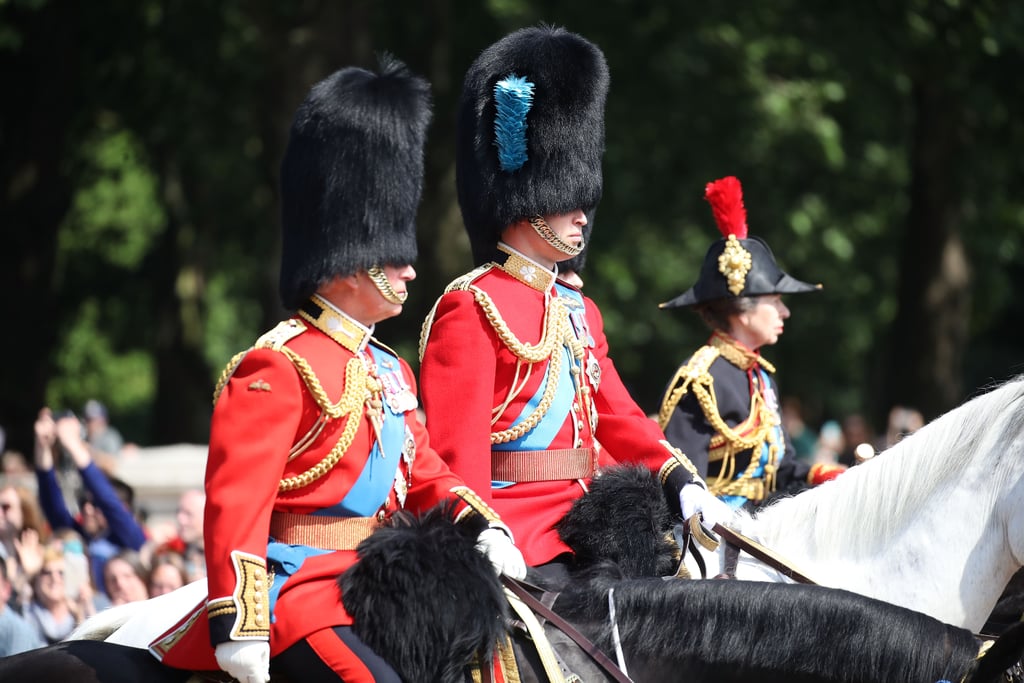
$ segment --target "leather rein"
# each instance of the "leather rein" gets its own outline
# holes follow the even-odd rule
[[[611,678],[619,683],[633,683],[631,679],[606,655],[591,641],[568,622],[535,597],[524,587],[525,583],[502,575],[501,580],[504,586],[509,590],[532,610],[544,618],[570,638],[600,666]]]
[[[713,527],[714,534],[710,533],[702,526],[694,515],[688,522],[675,527],[674,534],[683,556],[680,561],[681,572],[685,572],[683,565],[685,554],[689,551],[700,569],[702,578],[708,578],[704,559],[694,543],[699,543],[712,552],[717,549],[719,542],[714,533],[726,543],[724,572],[712,577],[716,579],[736,579],[736,572],[740,552],[743,551],[796,582],[813,585],[817,583],[773,551],[739,532],[717,523]]]

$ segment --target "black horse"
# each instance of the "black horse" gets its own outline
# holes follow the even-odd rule
[[[671,521],[659,502],[661,493],[647,473],[627,468],[596,479],[589,493],[560,524],[559,531],[576,552],[577,563],[562,573],[532,571],[526,582],[554,598],[552,608],[612,660],[621,659],[632,681],[729,682],[733,681],[842,682],[870,683],[876,681],[993,683],[1006,680],[1004,671],[1019,661],[1024,645],[1024,624],[1010,628],[979,661],[979,641],[969,631],[945,625],[929,617],[845,591],[814,586],[727,581],[666,580],[678,559],[669,535]],[[361,561],[340,578],[346,607],[355,618],[358,635],[393,665],[406,682],[465,683],[471,661],[492,662],[495,643],[511,634],[522,681],[547,681],[532,639],[523,637],[504,600],[501,584],[474,547],[478,528],[472,522],[453,524],[449,508],[439,508],[419,518],[403,515],[359,546]],[[90,641],[72,641],[0,660],[0,680],[177,683],[185,681],[188,674],[164,668],[144,650]],[[543,626],[564,668],[585,681],[613,680],[574,642],[549,623]]]

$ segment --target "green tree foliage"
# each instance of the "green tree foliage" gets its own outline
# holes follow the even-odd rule
[[[693,283],[708,245],[718,237],[702,188],[712,179],[735,174],[743,183],[752,232],[767,239],[784,269],[825,289],[787,300],[793,313],[781,342],[764,353],[779,366],[783,392],[801,397],[812,422],[861,410],[875,421],[896,401],[920,405],[931,418],[988,381],[1020,372],[1021,346],[1012,324],[1024,311],[1017,292],[1024,283],[1024,209],[1018,192],[1024,125],[1022,86],[1024,7],[994,0],[907,0],[826,5],[804,1],[691,3],[633,0],[539,2],[527,0],[331,3],[106,1],[99,3],[9,0],[0,3],[0,69],[8,95],[0,104],[0,215],[5,239],[0,255],[3,318],[13,324],[4,349],[13,361],[0,376],[0,419],[17,447],[28,448],[33,413],[44,403],[78,408],[90,396],[104,399],[131,440],[153,444],[206,439],[212,386],[228,359],[284,314],[277,302],[277,170],[292,113],[312,83],[345,64],[373,67],[375,52],[390,50],[433,83],[435,114],[429,141],[417,281],[403,317],[381,324],[378,334],[414,361],[420,323],[446,283],[471,266],[455,199],[453,157],[454,113],[464,71],[482,48],[513,29],[542,21],[566,26],[600,44],[611,66],[604,195],[584,277],[588,294],[600,304],[619,371],[644,408],[652,412],[672,371],[707,335],[694,315],[656,307]]]

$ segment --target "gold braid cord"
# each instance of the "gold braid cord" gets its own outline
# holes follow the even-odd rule
[[[519,438],[535,428],[548,411],[557,391],[563,359],[561,351],[563,347],[569,349],[574,359],[580,362],[584,356],[583,344],[574,334],[567,307],[558,297],[549,301],[545,311],[542,339],[534,346],[519,340],[504,321],[490,297],[477,287],[470,287],[476,300],[498,337],[510,352],[522,361],[531,364],[549,360],[548,376],[542,397],[536,408],[525,420],[511,428],[490,434],[490,444],[506,443]]]
[[[775,489],[775,474],[778,450],[772,430],[777,420],[758,391],[751,398],[750,417],[738,427],[756,423],[756,429],[747,437],[728,425],[721,417],[713,387],[714,379],[707,370],[720,353],[714,346],[704,346],[683,366],[679,368],[666,394],[659,412],[659,424],[665,429],[679,401],[688,393],[692,392],[714,432],[723,443],[721,448],[721,467],[718,475],[708,486],[715,495],[739,495],[757,500]],[[751,461],[739,478],[734,479],[736,454],[752,448]],[[769,456],[765,468],[763,485],[753,480],[753,473],[758,467],[765,442],[769,443]]]
[[[279,492],[291,491],[306,486],[323,476],[340,461],[351,445],[360,425],[362,415],[367,403],[381,394],[381,381],[370,374],[364,361],[358,357],[350,358],[345,369],[345,390],[338,402],[332,403],[307,361],[286,347],[281,350],[293,363],[319,407],[331,419],[347,418],[345,426],[337,443],[321,461],[301,474],[283,479],[279,485]]]
[[[544,392],[537,407],[526,420],[512,428],[490,434],[490,444],[506,443],[520,437],[536,427],[549,409],[557,391],[559,374],[564,361],[561,351],[563,347],[569,349],[574,359],[581,362],[584,357],[584,345],[574,334],[567,307],[558,297],[552,298],[546,306],[541,340],[534,346],[518,339],[505,322],[490,296],[480,288],[471,283],[496,265],[492,263],[480,267],[455,280],[446,287],[445,294],[454,291],[470,291],[500,340],[518,359],[530,365],[546,361],[550,361],[550,370]],[[428,315],[421,330],[419,356],[422,361],[439,300]],[[579,391],[585,388],[581,381]]]
[[[336,402],[332,402],[307,360],[282,343],[266,343],[268,338],[286,325],[297,331],[285,333],[291,338],[306,329],[299,322],[297,328],[293,321],[287,321],[260,339],[253,348],[269,348],[285,355],[296,369],[321,411],[321,420],[325,417],[330,420],[348,418],[337,443],[321,461],[301,474],[280,480],[279,489],[282,493],[304,487],[322,477],[338,463],[351,445],[360,426],[362,414],[367,405],[380,399],[382,385],[379,379],[371,375],[364,361],[358,357],[350,358],[345,369],[345,387],[342,397]],[[235,354],[219,377],[214,395],[214,404],[246,354],[252,349]]]
[[[450,489],[450,493],[454,494],[465,502],[467,506],[458,516],[456,520],[457,522],[472,514],[479,514],[489,522],[500,523],[500,516],[482,499],[471,489],[465,486],[458,486]]]

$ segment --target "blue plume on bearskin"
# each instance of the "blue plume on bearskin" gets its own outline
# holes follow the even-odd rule
[[[604,111],[609,83],[608,69],[602,50],[586,39],[563,28],[544,25],[516,30],[483,50],[466,72],[459,106],[456,139],[456,185],[461,212],[477,266],[497,258],[496,247],[503,229],[518,220],[582,209],[590,218],[602,195],[602,161],[604,150]],[[511,152],[515,145],[503,149],[495,140],[503,105],[498,102],[499,93],[512,94],[495,86],[512,75],[533,84],[523,154]],[[518,131],[509,125],[510,136]]]
[[[354,632],[407,681],[462,682],[464,669],[477,653],[488,662],[498,641],[506,634],[507,605],[500,581],[489,561],[476,548],[476,538],[488,523],[478,515],[470,515],[456,525],[453,502],[434,507],[419,518],[401,510],[392,516],[391,525],[377,531],[358,546],[359,561],[339,578],[345,608],[354,619]]]
[[[499,163],[502,171],[509,172],[517,170],[523,166],[528,158],[526,142],[527,126],[526,116],[531,108],[534,84],[513,74],[495,84],[495,142],[498,148]]]

